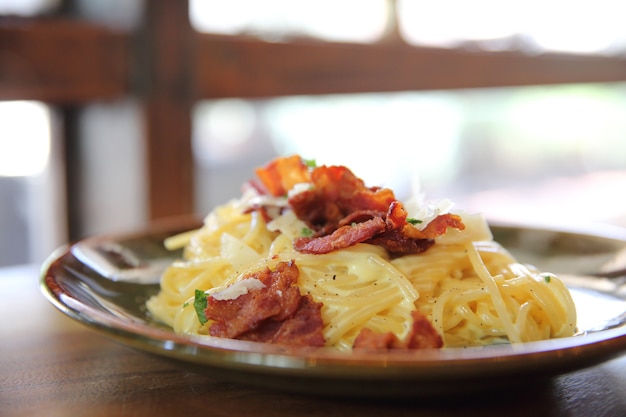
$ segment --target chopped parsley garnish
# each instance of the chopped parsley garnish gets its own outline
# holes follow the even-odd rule
[[[303,227],[301,231],[301,235],[305,237],[309,237],[312,236],[313,232],[310,228],[304,227]]]
[[[303,159],[304,164],[308,167],[311,168],[316,168],[317,166],[316,160],[314,159]]]
[[[545,282],[548,283],[550,283],[551,279],[551,276],[549,275],[544,275],[543,277]]]
[[[208,320],[206,316],[205,311],[207,307],[207,295],[203,290],[195,289],[194,308],[201,324],[204,325]]]
[[[419,219],[411,218],[407,218],[406,221],[410,224],[415,225],[423,223],[423,221]]]

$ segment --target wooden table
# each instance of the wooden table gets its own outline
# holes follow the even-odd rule
[[[474,398],[435,400],[372,401],[324,398],[275,392],[235,385],[183,370],[163,359],[145,354],[111,341],[64,316],[45,300],[38,287],[38,268],[34,266],[0,268],[0,410],[0,416],[151,416],[290,416],[432,416],[578,416],[626,416],[626,355],[595,367],[559,377],[548,383],[514,395],[486,395]]]

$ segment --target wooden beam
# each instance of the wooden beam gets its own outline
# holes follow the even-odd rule
[[[79,107],[70,105],[62,105],[58,110],[64,140],[61,142],[65,181],[65,203],[67,210],[66,218],[68,239],[73,242],[84,237],[83,226],[85,218],[85,214],[81,208],[84,207],[83,201],[85,194],[86,184],[84,180],[85,166],[85,162],[81,156],[83,152],[83,143],[80,139],[79,124]]]
[[[0,99],[9,100],[22,99],[61,103],[75,103],[116,98],[129,92],[130,43],[127,35],[88,23],[68,20],[17,19],[3,22],[0,28]]]
[[[473,52],[458,50],[415,47],[401,43],[385,43],[369,45],[310,42],[284,43],[269,43],[253,39],[197,34],[196,71],[196,93],[199,98],[242,97],[266,97],[280,95],[323,94],[447,89],[534,85],[565,83],[610,82],[626,80],[626,58],[556,54],[548,54],[532,56],[513,52]]]
[[[191,140],[191,126],[193,75],[192,64],[193,43],[192,31],[188,19],[188,6],[186,1],[174,0],[146,2],[145,22],[136,43],[137,47],[135,56],[140,66],[139,72],[144,78],[137,88],[144,107],[149,188],[149,220],[156,220],[169,217],[190,215],[194,213],[194,167]]]

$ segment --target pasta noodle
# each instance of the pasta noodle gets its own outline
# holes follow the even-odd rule
[[[469,242],[462,244],[439,244],[422,254],[395,259],[390,262],[405,274],[421,295],[416,302],[417,309],[427,314],[433,324],[444,337],[446,346],[465,346],[512,342],[525,342],[573,335],[575,331],[576,314],[572,299],[565,285],[554,275],[540,272],[531,267],[520,264],[505,250],[494,241]]]
[[[380,245],[362,242],[322,254],[304,253],[295,249],[293,243],[309,226],[281,203],[279,214],[269,217],[261,210],[247,210],[258,193],[251,193],[217,208],[208,215],[200,229],[170,238],[164,243],[170,248],[184,248],[184,257],[171,265],[162,275],[160,292],[146,303],[153,316],[182,334],[205,335],[210,324],[200,324],[194,305],[196,290],[212,295],[266,267],[272,270],[281,262],[293,260],[299,271],[298,286],[302,294],[310,294],[315,302],[322,303],[321,312],[325,345],[349,352],[360,331],[365,327],[378,333],[391,332],[402,340],[411,330],[414,310],[423,313],[442,337],[446,347],[525,342],[573,335],[575,330],[576,314],[572,299],[565,285],[555,276],[521,264],[492,239],[488,226],[481,216],[462,214],[465,230],[449,229],[445,234],[434,239],[435,244],[423,252],[393,257]]]

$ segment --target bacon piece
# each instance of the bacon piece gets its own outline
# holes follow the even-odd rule
[[[347,216],[355,212],[371,210],[386,213],[391,202],[395,200],[394,194],[390,189],[382,188],[368,188],[361,179],[355,176],[348,168],[341,166],[320,166],[311,172],[312,189],[303,192],[291,197],[289,203],[297,216],[316,231],[326,227],[336,228],[338,223]]]
[[[443,348],[443,340],[427,317],[423,314],[417,311],[413,311],[412,315],[414,320],[412,328],[405,340],[406,346],[409,349]]]
[[[397,336],[391,332],[380,333],[376,333],[369,328],[363,328],[359,333],[353,344],[353,349],[382,350],[389,350],[398,347],[401,343]]]
[[[270,194],[277,197],[285,196],[290,189],[295,185],[299,183],[310,182],[310,176],[309,169],[303,161],[301,157],[295,155],[288,157],[278,158],[272,161],[264,167],[257,168],[255,172],[257,176],[261,181],[263,185]]]
[[[205,313],[207,318],[214,321],[209,328],[209,333],[214,336],[230,338],[235,338],[245,332],[257,327],[263,321],[269,319],[281,321],[294,315],[298,307],[301,296],[296,283],[299,275],[299,271],[293,262],[280,262],[272,272],[267,268],[249,275],[245,278],[256,278],[264,284],[265,288],[253,290],[234,299],[219,300],[212,297],[207,297],[207,306]]]
[[[297,346],[324,346],[325,340],[322,331],[324,325],[321,316],[321,310],[322,304],[314,302],[311,296],[307,294],[301,297],[298,308],[292,317],[280,322],[272,320],[267,320],[261,323],[257,328],[243,334],[238,338],[242,340]]]
[[[331,234],[324,236],[311,238],[305,237],[296,238],[293,243],[294,248],[299,252],[313,254],[322,254],[349,247],[358,243],[366,241],[385,230],[385,223],[380,217],[376,217],[364,222],[340,227]]]
[[[401,229],[408,223],[406,222],[408,214],[401,203],[395,199],[389,206],[386,216],[386,223],[389,229],[396,230]]]
[[[306,253],[321,254],[348,247],[363,242],[382,246],[394,257],[423,252],[432,246],[434,238],[446,232],[447,227],[464,228],[459,216],[444,215],[437,218],[422,231],[407,223],[407,213],[402,204],[396,200],[392,191],[385,188],[369,188],[347,168],[342,166],[321,166],[312,171],[311,179],[315,187],[290,198],[289,202],[297,217],[302,220],[315,231],[313,237],[299,238],[294,241],[294,249]],[[386,227],[380,226],[382,220]]]
[[[391,257],[397,257],[424,252],[434,244],[434,240],[423,238],[411,238],[404,233],[406,226],[411,226],[407,221],[407,213],[402,204],[398,201],[393,201],[390,205],[385,218],[386,230],[370,239],[366,243],[377,245],[385,248]]]
[[[463,230],[465,227],[460,216],[449,214],[439,215],[434,219],[421,231],[407,221],[407,213],[402,204],[395,200],[390,206],[386,216],[387,231],[376,236],[367,242],[367,243],[383,246],[392,257],[397,257],[424,252],[434,244],[433,239],[446,233],[447,228],[451,227]]]
[[[288,203],[298,218],[303,221],[314,231],[312,237],[302,237],[294,240],[294,248],[302,253],[322,254],[345,248],[363,242],[384,247],[392,257],[396,257],[423,252],[434,243],[433,239],[444,234],[449,226],[463,231],[464,226],[460,217],[449,214],[439,216],[421,230],[407,222],[407,213],[402,204],[396,199],[392,190],[378,187],[367,187],[364,182],[344,166],[320,166],[310,171],[299,156],[275,159],[265,167],[257,169],[257,174],[263,185],[272,195],[282,196],[297,183],[310,182],[313,187],[289,197]]]
[[[412,225],[407,223],[404,228],[404,232],[406,236],[416,239],[431,239],[445,234],[448,228],[455,228],[459,230],[464,230],[465,226],[460,216],[448,213],[440,215],[435,218],[421,231]]]
[[[351,225],[369,220],[377,217],[381,218],[381,219],[385,217],[385,213],[381,211],[369,210],[360,210],[349,214],[341,220],[339,222],[337,226],[339,227],[347,225]]]
[[[426,317],[426,316],[417,311],[412,311],[413,323],[411,330],[407,335],[404,340],[401,340],[391,332],[377,333],[368,328],[363,328],[353,343],[353,349],[380,350],[405,349],[423,349],[432,348],[434,349],[443,347],[443,340]]]
[[[392,258],[396,258],[406,255],[422,253],[429,249],[435,242],[433,239],[418,239],[410,238],[403,234],[402,230],[393,229],[385,231],[364,242],[366,243],[380,246],[384,248]]]
[[[218,300],[212,297],[207,297],[206,317],[212,321],[208,332],[213,336],[291,345],[324,346],[323,325],[321,314],[321,303],[314,302],[310,295],[301,296],[297,283],[299,271],[294,261],[278,263],[274,272],[268,268],[248,275],[246,278],[256,278],[264,284],[265,288],[251,290],[246,294],[241,295],[234,299]]]

